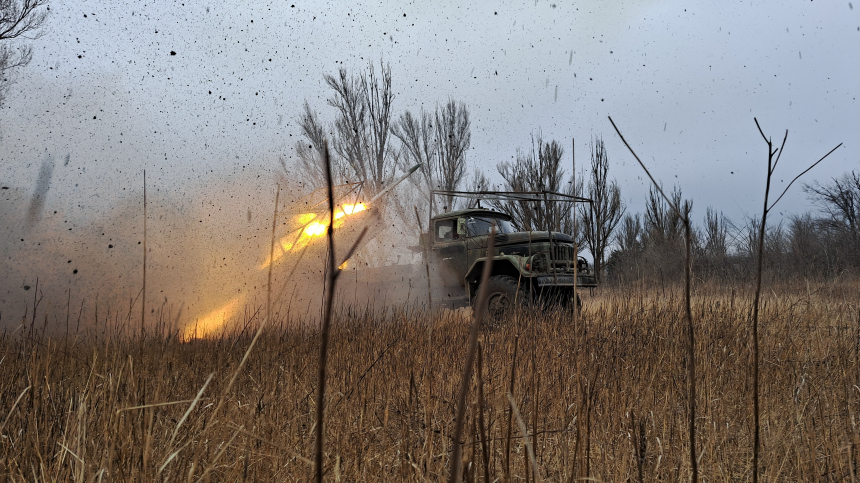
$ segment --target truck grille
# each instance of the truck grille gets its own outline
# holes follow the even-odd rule
[[[547,272],[572,273],[576,271],[576,259],[574,255],[574,250],[572,246],[558,245],[553,247],[551,258],[549,252],[545,252],[535,256],[535,268],[539,271]]]
[[[564,245],[555,245],[552,251],[551,268],[557,271],[570,272],[574,272],[576,267],[576,260],[573,247]]]

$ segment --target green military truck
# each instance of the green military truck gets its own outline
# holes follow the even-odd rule
[[[551,231],[520,231],[513,223],[510,215],[497,211],[478,207],[439,214],[430,219],[429,231],[421,235],[421,243],[429,258],[433,282],[442,289],[440,302],[451,306],[475,304],[484,266],[487,261],[487,244],[494,225],[496,229],[491,276],[487,281],[489,292],[484,310],[490,320],[500,320],[515,304],[536,304],[578,308],[582,304],[574,288],[597,287],[597,280],[587,261],[578,255],[574,240],[570,235]],[[487,200],[513,199],[531,203],[561,201],[569,203],[591,201],[586,199],[557,193],[453,192],[437,192],[433,193]]]

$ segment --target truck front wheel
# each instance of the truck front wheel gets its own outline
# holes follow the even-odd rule
[[[522,306],[527,300],[527,295],[522,287],[518,287],[518,282],[516,278],[509,276],[500,275],[492,276],[487,282],[487,297],[482,308],[484,315],[483,323],[490,327],[498,327],[507,322],[516,306]],[[477,293],[480,293],[480,286]]]

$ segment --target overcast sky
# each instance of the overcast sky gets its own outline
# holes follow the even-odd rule
[[[695,2],[675,1],[591,2],[386,2],[355,5],[351,2],[144,2],[113,0],[54,2],[43,36],[34,42],[33,63],[17,72],[17,80],[0,115],[0,182],[28,190],[35,185],[41,163],[49,156],[56,161],[47,207],[64,210],[69,218],[86,219],[125,197],[139,196],[144,168],[154,189],[205,199],[206,192],[186,193],[223,179],[230,173],[247,173],[270,193],[279,154],[295,160],[296,118],[305,99],[328,121],[334,118],[322,76],[341,67],[360,71],[370,61],[391,63],[396,111],[430,109],[450,98],[465,102],[472,113],[472,139],[467,161],[498,182],[495,166],[529,145],[531,133],[560,141],[570,155],[570,139],[575,137],[577,163],[587,162],[589,138],[603,135],[610,156],[611,170],[632,210],[640,212],[647,189],[642,172],[611,127],[606,115],[611,115],[640,156],[667,187],[678,184],[695,202],[694,216],[700,220],[707,205],[723,211],[735,220],[760,212],[767,150],[753,122],[754,115],[777,142],[788,128],[788,143],[777,174],[775,191],[841,141],[846,144],[805,178],[823,180],[860,167],[856,138],[860,132],[860,6],[847,1]],[[795,186],[776,211],[797,212],[811,209],[800,186]]]

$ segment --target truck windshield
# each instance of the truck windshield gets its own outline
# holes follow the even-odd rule
[[[478,217],[467,217],[466,222],[468,236],[474,236],[489,235],[493,224],[495,221],[497,233],[509,234],[516,232],[509,220],[500,218]]]

